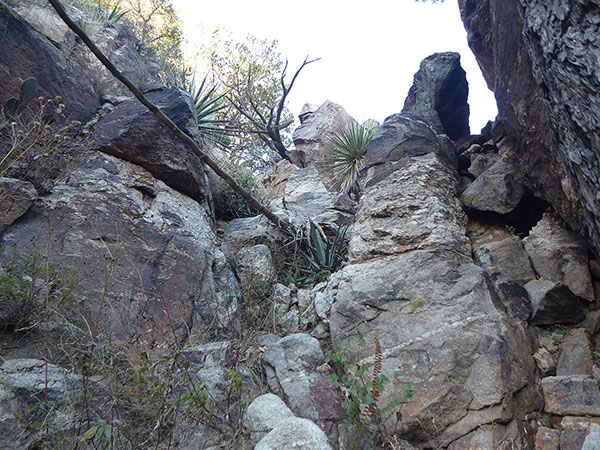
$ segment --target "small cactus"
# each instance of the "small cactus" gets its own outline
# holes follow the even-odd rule
[[[20,89],[20,93],[19,98],[14,97],[10,98],[4,103],[3,107],[3,111],[5,118],[9,119],[13,119],[19,115],[22,109],[23,103],[32,97],[37,87],[37,81],[34,77],[30,77],[23,82]]]

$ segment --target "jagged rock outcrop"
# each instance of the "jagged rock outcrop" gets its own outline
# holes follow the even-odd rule
[[[1,235],[3,258],[30,251],[46,254],[54,266],[75,269],[81,310],[92,324],[100,316],[101,330],[114,336],[161,345],[165,343],[154,323],[166,320],[167,304],[174,328],[182,338],[191,327],[211,324],[214,333],[227,328],[238,303],[237,284],[224,255],[217,249],[209,207],[174,191],[140,167],[98,152],[87,152],[86,162],[72,172],[66,181],[58,183],[47,197],[36,200],[24,216]],[[103,309],[104,302],[109,302],[110,308]]]
[[[321,160],[324,156],[323,147],[334,134],[349,123],[357,123],[341,106],[329,101],[325,101],[321,106],[306,104],[303,108],[299,116],[300,120],[300,126],[294,130],[293,136],[294,148],[290,153],[291,162],[301,168],[303,168],[313,165],[318,171],[321,178],[326,185],[331,179],[331,175],[323,168]]]
[[[436,112],[444,134],[454,140],[469,135],[469,106],[467,102],[468,92],[468,86],[465,73],[460,64],[460,54],[452,52],[434,54],[424,59],[421,63],[419,71],[415,74],[413,84],[408,93],[402,112],[418,111],[422,113]],[[438,122],[434,116],[427,121],[433,126]]]
[[[0,54],[0,75],[3,85],[0,95],[0,103],[4,103],[9,97],[17,96],[22,82],[29,77],[35,77],[38,81],[36,96],[41,96],[51,100],[58,96],[65,107],[66,116],[71,120],[85,121],[90,119],[99,105],[99,98],[97,80],[88,70],[53,46],[49,41],[26,21],[8,8],[0,4],[0,40],[2,47]],[[36,101],[30,101],[28,105],[35,109]]]
[[[376,357],[374,338],[381,344],[382,371],[391,381],[381,400],[381,405],[401,396],[408,383],[413,382],[417,388],[413,399],[401,407],[398,422],[390,421],[384,425],[421,446],[431,447],[467,448],[478,443],[512,439],[521,448],[526,437],[516,419],[539,407],[540,399],[533,386],[535,364],[531,356],[532,344],[524,322],[506,315],[485,271],[473,263],[470,243],[466,235],[466,218],[458,198],[457,162],[451,141],[427,123],[427,118],[438,114],[434,109],[424,113],[415,111],[391,116],[382,125],[367,152],[368,168],[364,192],[360,200],[350,250],[349,263],[329,285],[326,292],[335,299],[329,316],[333,346],[337,348],[343,343],[351,343],[353,356],[357,358],[359,351],[355,328],[364,321],[373,326],[366,339],[366,348],[360,350],[361,359],[356,363],[373,365]],[[493,424],[500,424],[502,429],[495,435]]]
[[[597,39],[600,10],[595,2],[568,0],[553,2],[514,0],[504,1],[488,0],[477,2],[470,0],[459,0],[461,15],[468,34],[469,45],[475,54],[489,87],[495,92],[499,111],[499,120],[506,132],[506,143],[514,149],[513,160],[520,168],[519,179],[536,197],[546,200],[574,230],[584,235],[587,228],[597,250],[600,250],[600,207],[595,194],[598,190],[599,118],[599,47]]]

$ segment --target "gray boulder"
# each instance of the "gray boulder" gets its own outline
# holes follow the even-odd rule
[[[489,211],[504,214],[508,213],[514,210],[524,195],[524,190],[522,186],[515,178],[514,168],[503,160],[499,159],[493,166],[486,170],[471,184],[465,189],[461,195],[461,201],[468,208],[483,211]]]
[[[468,92],[468,85],[465,73],[460,64],[460,55],[454,52],[434,53],[422,61],[418,72],[414,75],[414,80],[404,104],[402,112],[420,111],[430,115],[428,122],[433,125],[439,123],[441,126],[440,130],[454,140],[469,135],[469,106],[467,102]]]
[[[600,392],[598,384],[593,378],[583,375],[567,375],[563,376],[547,377],[542,379],[541,385],[546,403],[545,407],[545,411],[552,414],[563,415],[581,415],[600,416]]]
[[[292,412],[279,397],[270,393],[259,396],[250,404],[245,413],[243,418],[243,422],[245,430],[250,433],[252,441],[256,443],[262,439],[265,435],[278,426],[281,421],[294,416]]]
[[[276,273],[273,264],[271,252],[267,246],[263,244],[258,244],[254,246],[242,248],[237,254],[236,261],[236,265],[237,273],[243,283],[252,283],[258,281],[268,283],[272,282],[275,278]]]
[[[294,130],[293,137],[295,149],[290,154],[292,163],[302,168],[312,165],[320,166],[318,163],[323,156],[323,146],[336,132],[348,124],[357,122],[340,106],[330,101],[326,101],[315,110],[315,105],[305,105],[300,114],[301,125]],[[330,176],[320,168],[319,173],[325,182]]]
[[[561,283],[569,287],[574,294],[590,302],[594,300],[594,292],[588,265],[589,261],[587,247],[584,241],[577,234],[566,229],[559,218],[550,213],[545,213],[542,219],[531,231],[528,237],[523,240],[524,246],[531,259],[535,270],[541,278]]]
[[[277,426],[263,438],[259,441],[253,450],[333,450],[327,438],[321,429],[311,421],[303,418],[293,417],[282,420]]]
[[[37,197],[37,192],[35,188],[30,182],[11,178],[0,177],[0,233],[7,227],[11,225],[24,214],[25,214]]]
[[[26,215],[3,232],[0,259],[10,258],[13,253],[37,252],[48,255],[51,262],[58,269],[76,267],[76,285],[79,311],[93,324],[99,314],[99,330],[115,339],[142,340],[151,346],[164,342],[165,337],[155,323],[170,323],[177,336],[182,338],[197,325],[199,331],[210,323],[213,335],[228,328],[238,306],[239,292],[235,278],[224,255],[217,247],[211,216],[207,208],[156,180],[144,169],[116,158],[95,151],[84,155],[85,162],[71,173],[68,179],[55,185],[49,195],[35,201]],[[111,308],[101,307],[106,301]]]
[[[136,98],[121,103],[111,112],[100,119],[94,127],[91,148],[95,149],[138,165],[146,169],[156,178],[176,190],[202,203],[210,202],[210,194],[205,166],[202,161],[143,105]],[[158,107],[179,127],[193,138],[198,136],[195,111],[190,95],[177,88],[155,90],[146,94],[147,98]]]
[[[332,425],[333,421],[342,417],[343,413],[339,400],[339,396],[334,392],[330,383],[326,376],[316,369],[326,362],[318,340],[306,334],[291,334],[268,347],[263,356],[263,363],[267,376],[267,380],[272,391],[282,393],[286,403],[296,415],[311,420],[327,429]]]

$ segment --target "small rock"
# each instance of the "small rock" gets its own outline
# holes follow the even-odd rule
[[[596,424],[600,425],[600,418],[583,417],[571,416],[567,416],[562,418],[560,426],[563,430],[583,432],[587,434],[590,430],[591,424]]]
[[[505,239],[481,245],[474,249],[475,256],[480,265],[486,269],[494,281],[502,282],[507,281],[512,281],[523,284],[536,278],[535,272],[532,269],[528,254],[525,251],[521,242],[518,238],[512,236]]]
[[[546,377],[541,380],[542,388],[546,402],[545,411],[552,414],[565,415],[583,415],[600,416],[600,391],[598,387],[598,383],[592,378],[584,375],[569,375],[565,376]]]
[[[279,422],[278,426],[259,441],[254,450],[332,450],[327,438],[321,429],[311,421],[306,419],[295,417],[290,417]]]
[[[283,420],[290,417],[295,417],[292,412],[279,397],[271,393],[258,396],[249,406],[243,418],[243,424],[245,429],[250,433],[251,439],[254,443],[259,441],[269,432],[273,429]]]
[[[590,426],[590,430],[580,450],[596,450],[600,448],[600,426],[596,423],[592,423]]]
[[[552,429],[545,427],[540,427],[537,432],[535,438],[535,450],[559,450],[560,433],[558,430]]]
[[[551,354],[546,349],[542,347],[533,355],[533,359],[534,358],[538,367],[542,373],[542,374],[546,375],[550,373],[554,373],[556,366]]]
[[[514,170],[510,165],[500,159],[490,168],[482,173],[461,195],[461,202],[468,208],[483,211],[489,211],[504,214],[513,211],[525,193],[521,184],[516,181]]]
[[[468,170],[468,172],[476,178],[480,176],[484,172],[490,168],[500,159],[500,155],[496,153],[480,153],[471,155],[471,164]]]
[[[559,376],[566,375],[591,375],[593,362],[591,344],[587,332],[582,329],[576,329],[569,332],[568,337],[560,344],[560,356],[558,361],[556,374]]]
[[[524,286],[528,293],[531,301],[532,314],[528,322],[533,325],[546,325],[576,323],[581,322],[585,317],[584,310],[578,299],[567,286],[553,281],[545,280],[532,280]]]
[[[278,320],[277,325],[281,332],[286,334],[295,333],[299,331],[299,314],[296,309],[292,309],[287,312]]]
[[[0,232],[5,228],[9,226],[26,213],[37,197],[37,192],[33,184],[27,181],[8,178],[0,177]]]
[[[559,446],[561,450],[580,450],[585,440],[586,434],[573,431],[563,431],[561,434]]]
[[[237,271],[242,283],[257,283],[255,282],[271,283],[275,277],[275,269],[273,265],[272,256],[268,247],[262,243],[251,247],[242,248],[237,254]]]

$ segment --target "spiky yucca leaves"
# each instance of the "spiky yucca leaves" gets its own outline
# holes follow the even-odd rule
[[[229,141],[229,137],[232,133],[229,122],[226,120],[221,119],[221,114],[228,106],[224,100],[226,93],[218,94],[216,85],[210,86],[207,82],[207,77],[206,75],[198,87],[193,77],[187,88],[188,92],[192,95],[196,112],[198,127],[204,142],[214,145],[222,147],[226,146]]]
[[[349,191],[356,181],[360,171],[363,167],[363,159],[368,146],[375,134],[377,128],[371,127],[364,127],[361,125],[353,122],[343,127],[325,143],[324,150],[328,156],[323,159],[324,167],[331,172],[334,178],[334,188],[343,192]]]

